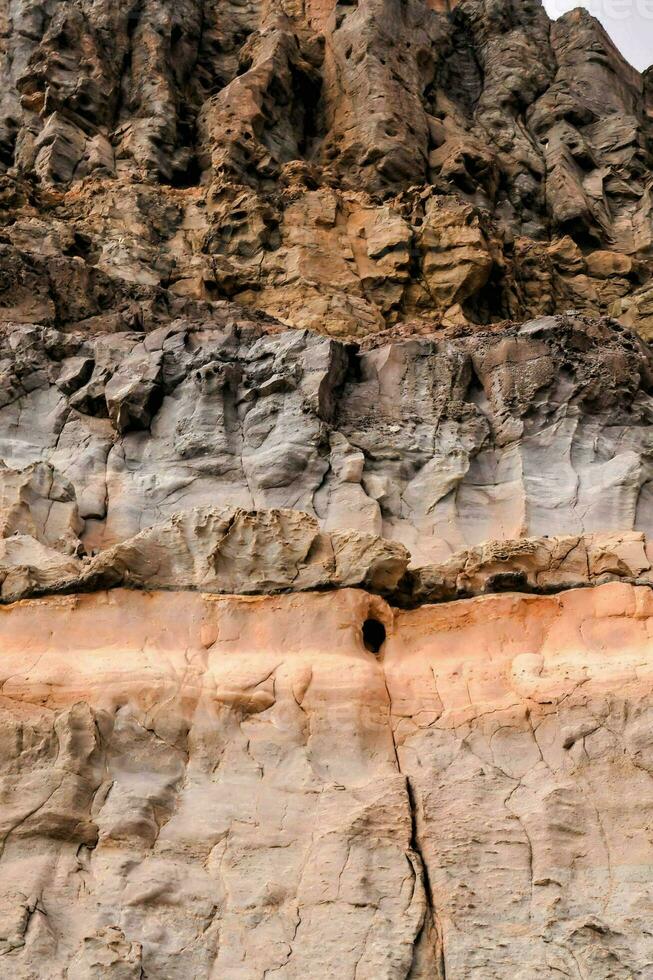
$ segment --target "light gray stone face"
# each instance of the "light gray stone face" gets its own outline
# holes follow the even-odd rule
[[[0,455],[13,470],[47,463],[75,496],[82,522],[81,537],[88,551],[100,550],[194,507],[298,510],[316,517],[325,531],[351,530],[400,542],[411,552],[414,566],[442,561],[455,552],[491,540],[615,531],[649,531],[652,525],[651,354],[644,343],[612,322],[551,317],[501,332],[475,333],[455,339],[404,341],[365,351],[301,331],[267,335],[256,328],[224,328],[177,323],[144,337],[126,333],[87,339],[27,326],[5,332],[3,359],[5,389],[0,410]]]

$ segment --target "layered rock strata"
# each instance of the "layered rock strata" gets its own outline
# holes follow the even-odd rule
[[[123,0],[0,0],[0,975],[23,980],[519,980],[628,980],[652,977],[653,665],[653,248],[651,78],[626,64],[595,20],[579,9],[551,23],[538,0],[307,0]]]

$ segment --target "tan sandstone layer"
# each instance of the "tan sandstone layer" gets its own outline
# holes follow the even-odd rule
[[[25,601],[0,609],[2,864],[0,879],[0,967],[16,978],[300,978],[424,978],[647,977],[653,955],[650,932],[653,801],[651,717],[653,601],[650,589],[611,584],[552,596],[491,596],[399,613],[363,591],[248,598],[123,591]],[[365,648],[360,629],[370,616],[384,624],[388,635],[378,655]]]

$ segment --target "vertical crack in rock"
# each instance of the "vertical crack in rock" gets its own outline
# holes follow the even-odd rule
[[[434,899],[427,862],[420,839],[420,808],[410,776],[403,771],[393,723],[392,708],[392,700],[384,666],[382,660],[379,665],[383,677],[387,699],[387,713],[389,733],[392,743],[397,770],[404,778],[406,804],[409,810],[411,831],[410,844],[411,851],[416,859],[420,883],[425,901],[425,908],[422,922],[413,942],[413,959],[405,980],[420,980],[429,976],[433,977],[437,980],[447,980],[444,941],[444,934]],[[431,972],[422,972],[429,967]]]
[[[430,946],[433,956],[436,980],[447,980],[444,937],[442,926],[434,900],[427,862],[422,849],[420,838],[418,807],[410,777],[406,776],[406,790],[407,798],[410,809],[412,833],[411,838],[411,848],[418,858],[422,877],[422,883],[427,904],[424,921],[419,933],[415,938],[415,955],[423,939]],[[415,968],[415,958],[407,979],[419,976]]]

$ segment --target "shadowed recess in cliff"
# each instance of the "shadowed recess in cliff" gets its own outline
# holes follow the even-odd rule
[[[367,618],[362,625],[362,631],[363,641],[366,649],[375,654],[379,654],[386,639],[386,628],[379,620],[372,618]]]

